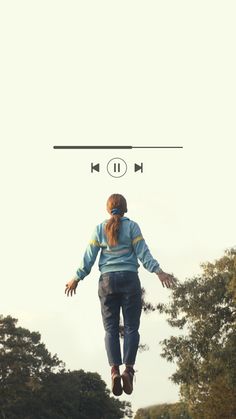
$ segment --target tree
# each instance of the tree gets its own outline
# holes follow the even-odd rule
[[[183,403],[177,402],[179,403],[173,403],[167,404],[169,403],[158,404],[155,406],[146,407],[145,409],[139,409],[136,414],[134,419],[185,419],[189,419],[193,418],[191,417],[187,406]]]
[[[117,419],[122,418],[126,415],[132,418],[132,413],[129,403],[119,401],[119,400],[109,396],[110,392],[106,387],[105,383],[97,373],[86,372],[80,370],[78,371],[69,371],[51,375],[46,380],[38,395],[38,407],[41,412],[43,407],[43,417],[42,414],[32,416],[32,419],[62,419],[73,418],[86,419]]]
[[[41,335],[37,332],[31,332],[26,329],[16,326],[17,320],[10,316],[4,317],[0,316],[0,418],[5,419],[88,419],[119,419],[125,416],[132,417],[130,403],[120,401],[109,396],[110,392],[97,373],[86,373],[82,370],[69,372],[65,370],[65,364],[58,359],[57,355],[52,356],[41,341]]]
[[[183,403],[177,402],[179,403],[167,404],[162,404],[156,405],[138,410],[135,416],[135,419],[191,419],[187,406]]]
[[[6,317],[0,316],[0,398],[1,402],[0,407],[3,416],[14,404],[18,404],[23,399],[28,399],[33,391],[41,387],[44,378],[53,371],[64,369],[64,364],[58,359],[57,355],[52,356],[47,350],[44,344],[40,342],[40,334],[36,332],[32,332],[21,327],[16,327],[17,320],[9,316]]]
[[[194,418],[209,419],[223,419],[236,417],[236,300],[236,252],[234,248],[226,251],[223,257],[213,263],[202,264],[203,271],[202,275],[178,284],[174,289],[171,303],[164,305],[158,304],[159,311],[168,315],[168,323],[173,327],[177,327],[186,334],[171,337],[162,342],[163,349],[162,356],[172,363],[175,359],[177,363],[177,370],[171,377],[174,382],[180,385],[181,395],[190,407]]]

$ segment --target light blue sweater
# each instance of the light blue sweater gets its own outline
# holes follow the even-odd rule
[[[149,272],[162,272],[158,262],[153,258],[143,237],[140,228],[138,224],[126,217],[121,217],[121,220],[118,239],[118,245],[110,247],[107,242],[106,236],[104,232],[104,227],[107,219],[96,227],[88,245],[81,263],[76,273],[75,279],[81,280],[89,274],[99,252],[100,250],[99,269],[102,273],[117,271],[132,271],[137,272],[139,267],[138,259]]]

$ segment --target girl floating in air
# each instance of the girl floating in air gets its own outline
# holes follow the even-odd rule
[[[101,310],[105,332],[105,345],[109,363],[111,367],[112,389],[113,394],[117,396],[121,395],[123,391],[127,394],[132,394],[133,388],[134,366],[139,343],[139,328],[142,305],[141,300],[141,287],[138,275],[138,259],[149,272],[156,273],[164,287],[170,288],[175,281],[173,276],[162,271],[157,261],[152,256],[143,237],[138,224],[123,215],[127,212],[126,198],[119,194],[112,194],[107,201],[107,210],[110,215],[110,219],[104,221],[96,227],[90,242],[85,252],[82,262],[73,279],[66,284],[65,292],[67,296],[75,294],[78,282],[83,279],[89,274],[99,252],[100,252],[99,267],[101,274],[99,280],[99,296],[101,304]],[[121,354],[119,334],[120,310],[122,310],[124,327],[123,359]],[[119,366],[125,364],[125,369],[120,376]]]

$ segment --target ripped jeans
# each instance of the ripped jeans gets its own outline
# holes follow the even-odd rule
[[[138,331],[140,323],[140,319],[142,307],[141,294],[141,287],[139,278],[137,272],[127,271],[106,272],[100,276],[98,293],[101,304],[101,310],[105,333],[105,345],[110,366],[123,364],[134,365],[138,348],[140,335]],[[119,334],[120,314],[120,310],[122,310],[124,326],[123,359],[122,361]]]

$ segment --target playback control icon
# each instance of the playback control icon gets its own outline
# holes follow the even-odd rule
[[[91,170],[92,174],[94,170],[95,171],[100,172],[100,164],[99,163],[95,164],[91,163]]]
[[[140,170],[141,170],[141,173],[143,173],[143,163],[142,163],[139,165],[135,163],[134,167],[134,171],[136,172]]]
[[[123,177],[126,173],[128,168],[127,164],[123,159],[119,158],[112,158],[107,164],[106,168],[109,175],[113,177],[118,178]],[[91,163],[91,173],[98,172],[100,172],[100,163]],[[134,162],[134,173],[139,172],[143,173],[143,163],[138,164]]]
[[[107,172],[108,172],[110,176],[118,178],[124,176],[127,171],[127,165],[125,161],[123,159],[119,158],[114,158],[110,160],[107,165]]]

